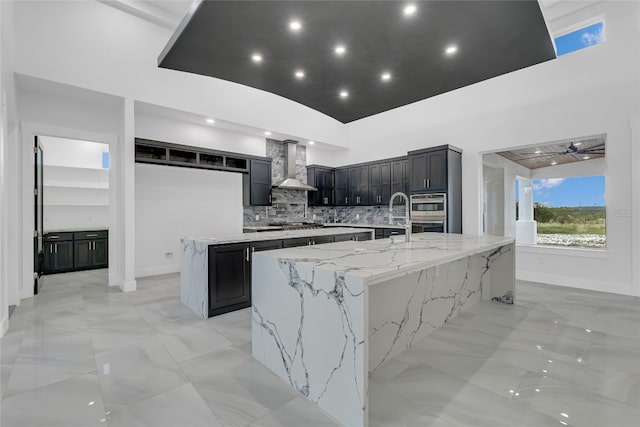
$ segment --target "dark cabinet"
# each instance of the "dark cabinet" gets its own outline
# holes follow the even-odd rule
[[[370,188],[369,195],[369,203],[372,205],[388,205],[390,197],[392,193],[391,174],[391,162],[381,162],[379,163],[371,164],[369,167]]]
[[[355,241],[367,241],[372,239],[372,233],[370,232],[359,232],[361,233],[356,233],[353,235]]]
[[[47,233],[44,237],[44,273],[48,274],[98,268],[104,268],[108,266],[108,230],[97,231],[52,233]]]
[[[73,270],[73,237],[72,233],[57,233],[53,234],[46,234],[44,237],[44,274],[64,272]]]
[[[360,166],[356,167],[352,167],[348,169],[349,173],[349,205],[365,205],[369,204],[369,166]]]
[[[96,232],[78,232],[74,233],[74,240],[73,249],[74,269],[78,270],[94,268],[103,268],[108,266],[108,240],[106,231],[98,231]]]
[[[317,188],[317,191],[308,191],[308,206],[334,206],[334,172],[332,168],[316,167],[311,167],[307,167],[307,182],[311,185]]]
[[[327,243],[332,243],[336,240],[334,236],[315,236],[310,239],[310,241],[311,245],[315,245]]]
[[[335,169],[335,206],[345,206],[349,205],[349,169],[345,168],[340,169]]]
[[[447,189],[447,155],[449,150],[445,148],[433,151],[409,153],[410,169],[410,192],[445,192]]]
[[[285,239],[283,242],[283,247],[288,248],[313,245],[327,243],[334,243],[334,236],[312,236],[314,237],[297,238]]]
[[[271,189],[271,161],[264,160],[250,159],[249,174],[243,175],[244,193],[244,204],[254,206],[270,206],[272,198]]]
[[[251,306],[251,272],[250,245],[245,243],[217,246],[209,246],[208,256],[209,310],[209,316],[216,315]]]

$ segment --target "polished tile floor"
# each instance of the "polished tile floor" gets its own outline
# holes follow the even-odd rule
[[[10,330],[1,341],[1,426],[24,426],[268,426],[307,427],[336,425],[323,412],[273,376],[250,356],[250,310],[243,310],[201,321],[179,302],[179,283],[177,274],[141,279],[136,292],[126,294],[106,286],[106,270],[48,276],[41,294],[25,301],[12,313]],[[482,302],[372,373],[370,387],[370,426],[553,426],[640,427],[640,299],[631,297],[519,282],[515,307]]]

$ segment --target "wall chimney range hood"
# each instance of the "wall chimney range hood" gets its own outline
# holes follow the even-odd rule
[[[280,183],[274,186],[277,188],[311,191],[315,191],[318,189],[302,182],[296,178],[296,145],[299,141],[291,140],[283,140],[284,148],[284,155],[285,159],[284,166],[284,171],[285,179]]]

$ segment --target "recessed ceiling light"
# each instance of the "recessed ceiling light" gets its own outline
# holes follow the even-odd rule
[[[315,142],[311,140],[307,142],[309,143],[307,144],[314,145],[315,143]]]
[[[340,56],[344,55],[346,52],[346,48],[344,45],[340,44],[338,46],[337,44],[334,50],[335,53]]]
[[[342,98],[347,98],[349,95],[348,91],[344,90],[342,90],[339,92],[339,96]]]
[[[293,31],[297,32],[297,31],[301,30],[302,26],[301,22],[297,20],[293,20],[289,22],[289,28]]]
[[[557,165],[557,163],[558,162],[555,161],[551,162],[551,165]]]
[[[540,154],[542,151],[538,149],[539,150],[537,150],[533,153],[537,154]]]
[[[303,70],[296,70],[294,74],[297,79],[303,79],[305,76],[305,74]]]
[[[215,120],[211,118],[207,118],[206,121],[207,123],[211,124],[215,123]]]
[[[417,6],[414,4],[408,4],[410,5],[406,5],[403,9],[403,13],[405,16],[409,16],[414,15],[417,10]]]
[[[564,413],[561,413],[560,415],[566,418],[569,418],[568,414]]]
[[[584,155],[583,160],[587,160],[591,158],[589,156],[585,156]]]
[[[456,53],[458,49],[456,45],[451,45],[447,47],[446,46],[445,53],[448,55],[452,55]]]
[[[263,59],[262,55],[258,53],[254,53],[251,57],[252,61],[255,63],[260,63],[264,60]]]
[[[269,131],[264,131],[265,136],[270,136],[272,133]]]
[[[381,80],[384,81],[389,81],[391,78],[391,73],[389,72],[383,72],[381,75]]]

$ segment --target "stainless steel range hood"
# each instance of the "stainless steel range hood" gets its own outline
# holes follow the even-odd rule
[[[317,188],[313,187],[302,182],[296,178],[296,145],[299,141],[289,140],[283,140],[284,148],[284,154],[285,158],[284,167],[284,171],[285,179],[274,187],[288,189],[312,191],[317,191]]]

